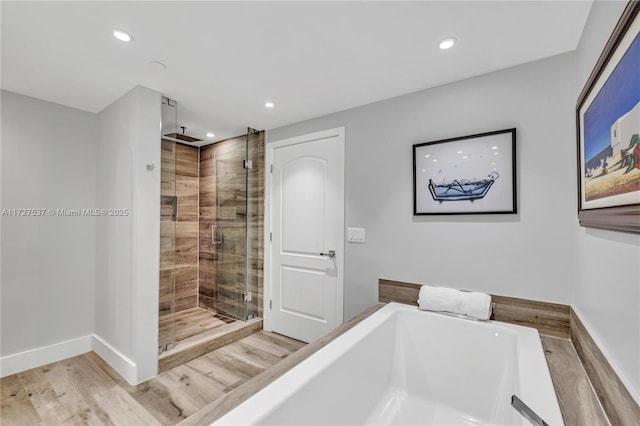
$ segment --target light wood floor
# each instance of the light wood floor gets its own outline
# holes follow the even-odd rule
[[[0,422],[3,426],[16,425],[74,425],[78,424],[101,425],[174,425],[193,414],[201,408],[234,389],[304,346],[304,343],[275,334],[261,331],[161,374],[137,386],[131,386],[100,358],[92,352],[9,376],[0,380],[1,396]]]

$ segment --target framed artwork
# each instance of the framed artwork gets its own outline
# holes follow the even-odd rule
[[[578,99],[576,110],[578,166],[578,218],[582,226],[640,233],[640,30],[640,2],[630,1],[627,6]]]
[[[517,213],[516,200],[516,128],[417,144],[413,146],[413,215],[486,214],[490,213],[507,214]]]

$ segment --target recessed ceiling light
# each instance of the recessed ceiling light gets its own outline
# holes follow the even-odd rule
[[[443,39],[439,44],[439,48],[443,50],[445,50],[451,48],[455,43],[457,41],[456,38],[450,37],[449,38]]]
[[[211,138],[215,137],[215,134],[212,132],[207,132],[206,135],[206,137]]]
[[[123,30],[118,29],[114,29],[113,32],[114,37],[115,37],[119,40],[125,42],[129,42],[133,40],[133,36],[129,33]]]
[[[275,104],[273,102],[269,101],[265,102],[265,107],[268,108],[274,108]]]

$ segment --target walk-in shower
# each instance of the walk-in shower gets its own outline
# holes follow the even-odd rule
[[[262,282],[264,133],[251,129],[244,135],[201,147],[198,135],[190,135],[187,127],[178,121],[178,104],[174,101],[163,97],[162,113],[161,220],[159,353],[172,349],[181,341],[217,334],[227,326],[235,330],[241,326],[233,323],[260,317],[262,313]]]

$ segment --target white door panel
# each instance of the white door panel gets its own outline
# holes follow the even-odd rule
[[[292,253],[318,254],[322,251],[324,244],[324,231],[323,226],[317,226],[324,223],[325,211],[325,182],[328,170],[327,160],[311,157],[299,157],[282,166],[280,175],[281,207],[282,251]]]
[[[291,314],[302,316],[317,321],[326,322],[324,307],[325,305],[325,296],[324,292],[325,284],[325,272],[321,270],[304,269],[282,265],[280,277],[281,283],[281,293],[280,306],[282,311]]]
[[[270,324],[270,330],[307,342],[314,340],[341,324],[343,318],[344,206],[344,130],[332,131],[296,138],[271,145],[268,155],[273,165],[269,186],[271,242],[268,247],[265,288],[269,287],[271,308],[265,315],[265,324]],[[329,251],[335,251],[335,257],[328,256]]]

